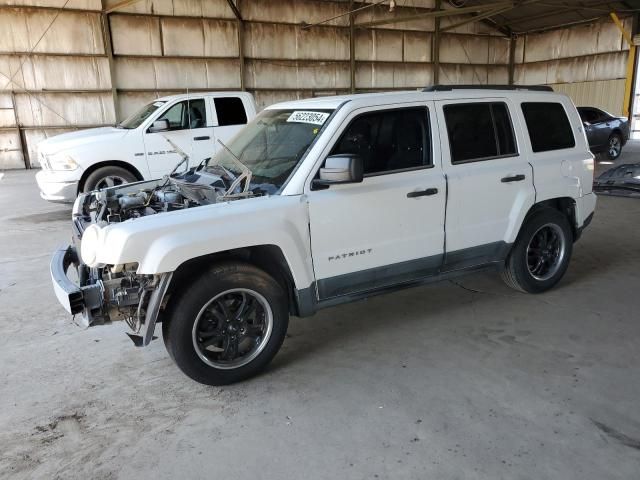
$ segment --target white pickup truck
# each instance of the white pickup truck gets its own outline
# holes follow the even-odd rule
[[[137,181],[158,178],[169,173],[180,158],[171,142],[188,154],[193,162],[198,162],[213,155],[220,147],[217,140],[228,141],[249,121],[256,116],[256,106],[252,95],[246,92],[209,92],[167,96],[153,101],[115,127],[94,128],[55,136],[38,143],[38,159],[42,169],[36,176],[42,198],[54,202],[73,203],[78,193],[90,191]]]
[[[131,326],[134,343],[145,346],[152,340],[156,323],[161,321],[166,348],[179,367],[191,378],[210,385],[239,381],[257,373],[273,358],[284,340],[290,315],[308,316],[319,309],[389,291],[484,269],[499,270],[510,287],[536,294],[554,287],[568,267],[573,245],[593,216],[597,196],[592,191],[594,162],[579,115],[569,98],[543,87],[495,87],[488,89],[439,86],[420,91],[328,97],[282,103],[267,108],[212,159],[203,161],[184,172],[158,180],[111,188],[78,197],[73,210],[75,244],[58,249],[51,262],[52,283],[60,303],[72,314],[80,314],[87,326],[123,319]],[[66,274],[71,266],[78,268],[79,280],[74,282]]]

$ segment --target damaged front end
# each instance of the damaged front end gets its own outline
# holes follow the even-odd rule
[[[105,189],[78,196],[74,204],[72,214],[73,244],[59,249],[55,252],[51,262],[51,277],[58,300],[69,313],[78,316],[85,327],[125,320],[133,332],[130,336],[137,346],[146,346],[152,340],[156,322],[172,276],[171,272],[152,275],[137,274],[138,263],[110,264],[101,255],[107,245],[103,235],[106,230],[123,227],[138,218],[267,194],[260,186],[250,190],[251,172],[241,164],[236,174],[221,166],[213,166],[206,170],[201,166],[191,169],[180,175],[170,175],[158,180],[139,182]]]
[[[173,273],[154,275],[138,275],[135,271],[137,264],[117,266],[89,267],[81,262],[73,245],[56,250],[51,261],[50,271],[56,297],[63,307],[71,314],[79,317],[81,324],[86,327],[105,324],[114,321],[125,321],[134,333],[128,334],[137,346],[146,346],[152,340],[156,322],[162,303]],[[71,270],[77,272],[77,279],[73,280],[67,276]]]

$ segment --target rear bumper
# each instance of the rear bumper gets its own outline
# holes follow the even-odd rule
[[[70,203],[74,202],[78,191],[78,180],[72,180],[62,181],[49,171],[41,170],[36,175],[36,181],[40,190],[40,196],[44,199],[51,202]]]
[[[72,266],[78,270],[82,268],[79,261],[76,250],[72,245],[60,248],[54,252],[50,265],[50,273],[53,286],[54,292],[59,302],[67,312],[73,315],[81,314],[81,323],[87,328],[92,322],[92,312],[102,308],[103,290],[100,282],[90,285],[81,286],[75,283],[67,276],[67,272]],[[83,275],[79,275],[81,279]]]
[[[595,193],[591,192],[592,193],[586,194],[579,198],[577,203],[578,209],[577,213],[576,218],[577,227],[586,227],[585,223],[589,217],[593,217],[593,214],[595,210],[597,201],[597,197]]]
[[[577,199],[576,206],[576,220],[575,241],[577,241],[581,236],[583,232],[590,224],[594,216],[597,199],[596,194],[592,192]]]

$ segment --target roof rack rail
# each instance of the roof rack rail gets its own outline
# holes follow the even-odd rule
[[[429,92],[448,91],[461,89],[482,90],[518,90],[541,91],[554,91],[551,86],[541,85],[502,85],[498,84],[492,85],[466,85],[461,84],[457,85],[434,85],[427,87],[422,90],[424,92]]]

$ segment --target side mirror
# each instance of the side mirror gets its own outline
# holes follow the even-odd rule
[[[359,183],[363,181],[363,162],[361,156],[354,154],[337,154],[326,158],[324,166],[319,171],[319,178],[313,180],[313,185],[318,186],[327,186],[336,184]]]
[[[170,127],[169,125],[169,121],[165,119],[161,120],[158,120],[154,121],[150,128],[148,130],[149,133],[154,133],[159,132],[168,131]]]

